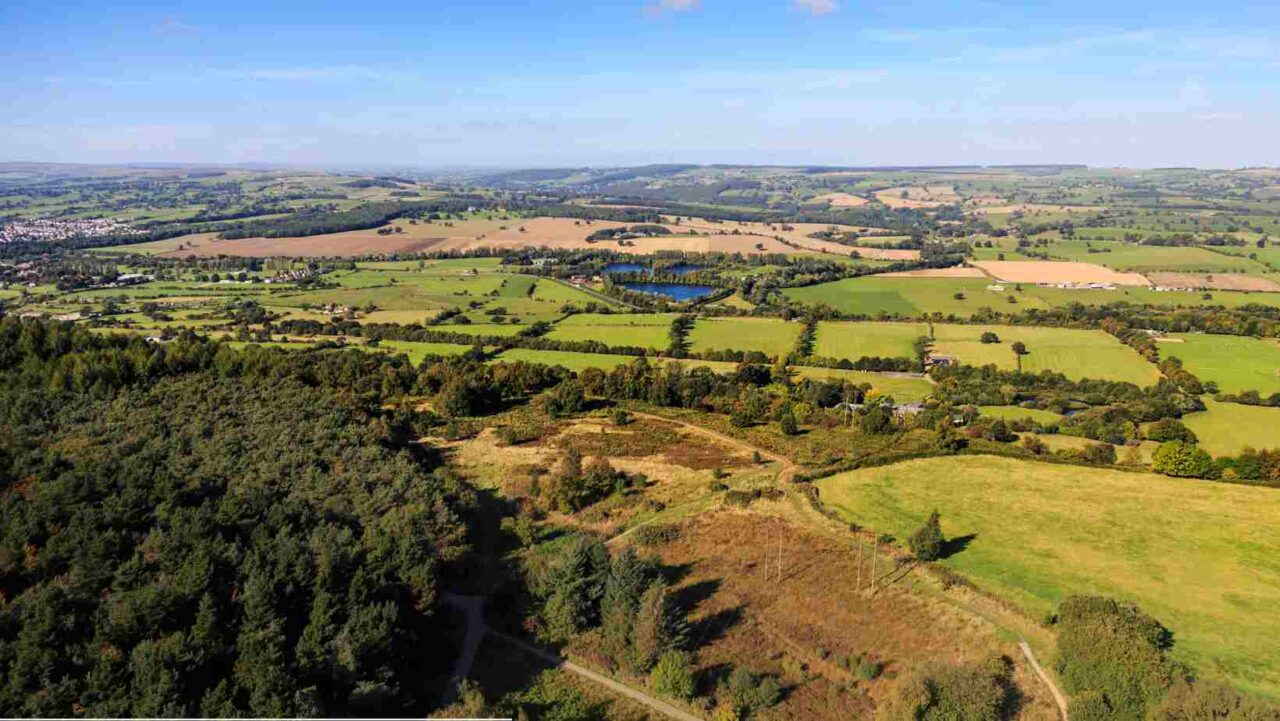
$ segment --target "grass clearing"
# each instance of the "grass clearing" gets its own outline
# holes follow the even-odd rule
[[[804,326],[800,323],[768,318],[699,318],[689,335],[691,349],[697,352],[724,350],[759,351],[772,358],[789,353],[793,348]]]
[[[918,338],[928,334],[927,326],[920,323],[863,323],[825,322],[818,323],[813,354],[817,357],[855,360],[865,356],[914,358],[915,354],[913,344]]]
[[[1018,362],[1011,345],[1019,340],[1025,344],[1029,353],[1021,357],[1023,370],[1033,372],[1048,370],[1058,372],[1074,379],[1092,378],[1131,382],[1141,386],[1153,385],[1161,377],[1154,365],[1146,361],[1132,349],[1100,330],[1091,330],[1018,326],[956,325],[939,324],[935,326],[934,352],[956,358],[962,363],[978,366],[993,364],[1005,370],[1016,369]],[[995,332],[1000,339],[999,343],[981,343],[980,338],[984,332]]]
[[[1280,599],[1280,538],[1272,531],[1280,522],[1280,497],[1271,489],[983,456],[964,456],[920,460],[836,475],[816,482],[826,504],[849,520],[904,539],[935,509],[940,510],[944,532],[950,537],[973,536],[965,549],[942,562],[1036,615],[1047,614],[1070,593],[1098,593],[1136,602],[1175,632],[1174,654],[1206,676],[1228,680],[1250,691],[1280,698],[1280,624],[1273,622]]]
[[[634,346],[658,349],[668,348],[670,326],[678,314],[574,314],[557,323],[548,337],[555,340],[572,341],[598,341],[610,346]]]
[[[1236,455],[1248,445],[1256,449],[1271,448],[1280,448],[1280,408],[1253,406],[1230,403],[1221,403],[1205,398],[1206,411],[1188,414],[1182,417],[1183,423],[1197,435],[1200,447],[1214,455]]]
[[[1182,360],[1185,368],[1203,381],[1215,381],[1222,392],[1233,393],[1254,389],[1264,395],[1280,391],[1280,343],[1273,339],[1258,339],[1250,337],[1191,333],[1169,335],[1173,342],[1160,342],[1159,348],[1162,358],[1176,357]]]
[[[1063,420],[1063,416],[1048,410],[1022,408],[1017,406],[979,406],[980,416],[1008,420],[1020,420],[1028,418],[1039,423],[1045,424],[1058,423]]]

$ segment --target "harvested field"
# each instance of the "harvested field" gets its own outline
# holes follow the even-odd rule
[[[482,248],[516,249],[526,247],[544,247],[556,249],[625,249],[628,253],[649,254],[661,251],[794,254],[801,251],[835,254],[846,257],[856,249],[864,258],[894,260],[919,258],[919,251],[853,247],[806,237],[831,225],[797,223],[788,230],[762,223],[714,222],[694,218],[679,225],[666,225],[673,235],[628,240],[624,247],[617,241],[587,242],[587,236],[598,230],[628,225],[611,221],[589,221],[566,218],[540,217],[508,220],[480,218],[453,221],[417,222],[398,220],[388,226],[399,231],[380,235],[377,228],[303,237],[220,240],[215,233],[203,233],[115,248],[115,252],[130,252],[173,257],[212,256],[223,255],[249,257],[348,257],[360,255],[446,251],[466,252]],[[879,230],[840,225],[841,230],[860,231]],[[791,246],[777,240],[778,235],[786,239]]]
[[[1140,273],[1122,273],[1103,266],[1091,263],[1058,261],[973,261],[973,265],[983,270],[993,277],[1005,282],[1030,283],[1062,283],[1085,284],[1096,283],[1116,285],[1147,286],[1151,283]]]
[[[880,202],[892,208],[928,208],[946,205],[956,205],[962,202],[963,198],[955,192],[954,187],[946,185],[918,186],[892,188],[876,192],[875,195]]]
[[[1262,292],[1280,292],[1280,285],[1272,279],[1240,274],[1211,274],[1164,272],[1147,272],[1146,276],[1154,285],[1182,289],[1251,291]]]
[[[876,595],[866,594],[871,574],[871,546],[866,544],[861,562],[852,536],[820,534],[774,516],[756,512],[721,511],[702,514],[681,524],[678,538],[656,548],[663,565],[682,570],[674,592],[679,603],[687,610],[698,644],[697,669],[708,673],[734,666],[777,675],[787,691],[779,705],[770,709],[762,718],[832,720],[873,718],[875,708],[894,687],[894,678],[930,664],[976,662],[996,653],[1008,656],[1015,664],[1014,680],[1023,699],[1016,719],[1046,721],[1056,718],[1045,688],[1032,676],[1014,642],[1000,627],[951,598],[938,595],[932,582],[917,571],[901,572],[882,556],[876,572],[881,584]],[[884,665],[885,674],[872,681],[858,680],[847,660],[861,655]],[[863,592],[857,588],[860,564]]]
[[[812,198],[810,202],[827,202],[833,207],[857,207],[868,204],[870,201],[863,197],[841,192],[835,192],[822,195]]]
[[[919,270],[885,273],[877,274],[877,277],[894,278],[984,278],[988,276],[979,268],[968,266],[955,266],[946,268],[932,268]]]

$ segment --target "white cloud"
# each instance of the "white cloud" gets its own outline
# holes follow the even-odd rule
[[[803,10],[814,16],[821,16],[829,14],[838,10],[839,6],[836,0],[793,0],[793,6],[798,9]]]
[[[675,13],[687,11],[697,8],[700,4],[700,0],[656,0],[658,1],[645,6],[645,13],[651,16],[656,16],[668,13]]]

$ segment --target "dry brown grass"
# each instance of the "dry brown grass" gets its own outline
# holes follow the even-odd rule
[[[864,197],[841,192],[834,192],[814,197],[811,202],[827,202],[833,207],[857,207],[868,204],[870,201]]]
[[[996,627],[980,616],[937,597],[936,583],[914,571],[894,571],[886,556],[881,556],[876,571],[886,585],[873,596],[856,589],[858,556],[851,539],[828,536],[761,512],[721,510],[686,520],[677,539],[656,549],[664,563],[683,570],[676,593],[690,611],[699,668],[713,674],[737,666],[779,675],[788,691],[780,705],[768,711],[767,718],[841,719],[870,717],[875,706],[893,686],[890,677],[933,663],[977,661],[995,652],[1006,655],[1015,662],[1015,680],[1025,697],[1018,719],[1047,721],[1056,717],[1045,690],[1034,680],[1012,641],[1000,639]],[[842,659],[862,654],[886,664],[886,675],[875,681],[859,682],[841,666]],[[866,587],[871,572],[869,548],[863,563],[863,583]],[[786,504],[756,501],[765,507]],[[932,592],[918,587],[935,583]]]
[[[931,186],[904,186],[878,191],[874,194],[881,203],[893,208],[927,208],[959,204],[964,200],[951,185],[933,185]],[[904,191],[907,197],[903,197]]]
[[[957,266],[945,268],[936,268],[898,272],[877,274],[877,277],[918,278],[984,278],[988,276],[981,269],[967,266]]]
[[[1240,274],[1215,274],[1160,272],[1150,272],[1145,275],[1154,284],[1160,286],[1200,289],[1267,292],[1280,292],[1280,285],[1271,279]]]
[[[1122,273],[1103,266],[1090,263],[1058,261],[975,261],[971,263],[993,277],[1005,282],[1036,283],[1075,283],[1079,284],[1098,283],[1120,285],[1145,286],[1150,284],[1146,277],[1138,273]]]

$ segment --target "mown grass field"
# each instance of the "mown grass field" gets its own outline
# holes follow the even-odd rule
[[[803,325],[798,322],[789,322],[771,318],[699,318],[688,336],[692,350],[699,352],[714,350],[726,350],[759,351],[772,358],[789,353],[794,349],[796,341],[803,329]]]
[[[570,315],[557,323],[547,337],[555,340],[572,341],[598,341],[611,346],[636,346],[663,350],[669,346],[669,331],[677,314],[584,314]]]
[[[1176,357],[1182,360],[1185,368],[1203,381],[1215,381],[1222,392],[1234,393],[1253,389],[1265,395],[1280,391],[1280,343],[1273,339],[1256,339],[1251,337],[1203,334],[1172,334],[1172,342],[1159,342],[1159,350],[1162,357]]]
[[[824,322],[819,323],[816,332],[813,355],[818,357],[855,360],[862,357],[915,357],[913,344],[919,337],[927,335],[927,326],[919,323],[868,322],[864,323],[848,322]]]
[[[1203,247],[1179,246],[1152,246],[1124,243],[1089,241],[1060,241],[1047,248],[1049,255],[1062,259],[1100,264],[1117,270],[1222,271],[1238,270],[1242,271],[1263,272],[1265,267],[1245,257],[1218,253]]]
[[[1230,403],[1220,403],[1205,397],[1206,411],[1188,414],[1182,418],[1183,423],[1197,435],[1200,447],[1214,455],[1235,455],[1248,445],[1256,449],[1269,448],[1280,448],[1280,408],[1252,406]]]
[[[990,280],[976,279],[896,278],[862,277],[803,287],[784,289],[784,294],[799,302],[829,306],[844,313],[871,316],[881,315],[913,317],[935,312],[966,319],[983,308],[989,308],[1002,312],[1019,312],[1030,308],[1045,309],[1076,303],[1099,305],[1118,302],[1172,306],[1224,305],[1232,308],[1253,303],[1280,307],[1280,293],[1250,293],[1230,291],[1214,291],[1208,299],[1198,292],[1161,292],[1141,287],[1120,288],[1113,290],[1089,289],[1064,289],[1023,284],[1020,290],[1013,284],[1004,284],[1001,291],[987,290]],[[1016,302],[1007,301],[1011,295]]]
[[[1029,351],[1021,360],[1022,370],[1032,372],[1049,370],[1061,373],[1073,379],[1092,378],[1131,382],[1143,386],[1154,384],[1160,377],[1156,367],[1113,337],[1100,330],[1089,330],[1039,327],[935,324],[935,340],[933,348],[936,353],[954,357],[964,364],[979,366],[993,364],[1004,369],[1016,369],[1018,360],[1012,349],[1013,342],[1022,341]],[[983,332],[995,332],[1000,339],[999,343],[984,344],[979,340]]]
[[[836,475],[816,482],[826,504],[847,519],[879,532],[906,538],[935,508],[941,513],[943,532],[950,538],[970,536],[967,547],[941,562],[1038,616],[1051,612],[1062,598],[1073,593],[1097,593],[1136,602],[1174,631],[1174,654],[1205,676],[1228,680],[1250,691],[1280,698],[1280,623],[1274,622],[1280,598],[1280,537],[1273,531],[1280,522],[1280,495],[1272,489],[984,456],[965,456],[919,460]]]
[[[1008,420],[1019,420],[1029,418],[1034,421],[1044,424],[1057,423],[1063,421],[1063,416],[1048,410],[1022,408],[1017,406],[979,406],[980,416]]]

